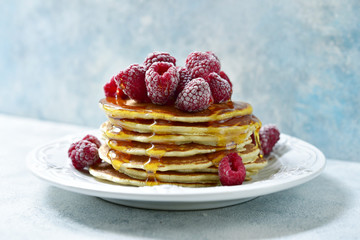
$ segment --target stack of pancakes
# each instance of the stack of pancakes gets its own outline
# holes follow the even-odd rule
[[[195,113],[183,112],[172,106],[162,106],[149,103],[138,103],[133,100],[108,97],[99,101],[109,120],[101,125],[105,143],[99,150],[103,163],[90,167],[90,173],[95,177],[126,185],[143,186],[149,186],[161,184],[167,184],[191,187],[200,187],[221,185],[218,175],[218,165],[222,158],[231,152],[236,151],[241,156],[246,169],[246,180],[263,168],[267,163],[260,153],[259,138],[258,133],[262,123],[252,114],[252,107],[246,103],[230,101],[226,103],[212,105],[206,110]]]

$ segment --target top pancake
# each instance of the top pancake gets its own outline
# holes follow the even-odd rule
[[[142,133],[169,134],[196,135],[212,135],[217,134],[226,135],[233,134],[236,132],[240,133],[248,131],[253,128],[250,126],[254,126],[258,129],[261,125],[260,120],[253,115],[251,113],[250,115],[240,116],[224,120],[219,121],[205,122],[197,122],[193,123],[179,122],[169,121],[158,119],[121,119],[109,117],[109,120],[113,125],[121,127],[125,129]]]
[[[159,119],[171,121],[186,122],[204,122],[219,121],[235,117],[248,115],[252,113],[252,107],[250,104],[242,102],[234,102],[230,101],[226,103],[217,104],[213,104],[207,109],[200,112],[192,113],[182,111],[172,106],[161,105],[157,105],[150,103],[138,103],[133,100],[108,97],[100,100],[100,106],[110,118],[133,119]]]

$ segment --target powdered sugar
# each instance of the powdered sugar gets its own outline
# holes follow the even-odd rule
[[[214,72],[219,73],[220,71],[221,65],[219,60],[214,53],[210,52],[194,52],[190,54],[189,54],[186,60],[186,67],[190,70],[192,79],[193,78],[201,77],[206,80],[208,75],[212,72]]]
[[[148,102],[149,100],[147,96],[146,88],[145,83],[145,68],[142,66],[138,64],[133,64],[123,71],[119,71],[121,72],[115,77],[115,81],[117,82],[119,86],[124,92],[127,96],[139,102]]]
[[[73,166],[77,169],[80,170],[84,168],[101,162],[101,160],[98,153],[98,148],[96,144],[91,142],[87,140],[81,140],[79,141],[71,144],[69,149],[68,152],[68,156],[72,161]]]
[[[147,93],[152,103],[157,104],[163,105],[168,103],[174,100],[175,92],[178,85],[179,79],[179,74],[176,69],[176,68],[172,63],[162,62],[155,62],[146,72],[145,80],[146,84]]]
[[[175,67],[176,65],[176,59],[168,53],[162,52],[154,52],[150,54],[149,54],[145,60],[144,63],[145,69],[148,70],[151,66],[153,63],[158,62],[165,62],[172,63]]]
[[[217,73],[213,72],[208,75],[208,80],[212,94],[215,103],[223,103],[229,101],[231,98],[232,93],[232,89],[229,83],[224,79],[220,77]]]
[[[212,104],[213,100],[211,93],[209,84],[205,80],[201,78],[197,78],[190,81],[185,87],[182,92],[180,92],[176,101],[175,106],[181,110],[191,112],[196,112],[201,111],[208,108]]]

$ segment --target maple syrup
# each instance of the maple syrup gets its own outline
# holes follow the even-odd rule
[[[209,108],[202,111],[193,113],[181,111],[173,106],[165,105],[158,105],[150,103],[138,103],[134,100],[108,97],[100,100],[100,104],[108,116],[115,117],[137,119],[161,119],[173,121],[190,122],[201,122],[223,120],[238,116],[244,116],[252,113],[252,108],[250,104],[242,102],[235,102],[229,101],[225,103],[217,104],[212,104]]]

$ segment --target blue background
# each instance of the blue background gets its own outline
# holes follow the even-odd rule
[[[114,74],[133,63],[142,63],[149,52],[166,51],[176,57],[178,65],[183,65],[187,55],[194,50],[215,52],[221,61],[223,70],[228,74],[234,84],[233,99],[252,103],[255,114],[265,123],[275,123],[283,132],[310,142],[322,150],[327,157],[359,162],[360,148],[360,96],[360,1],[278,1],[197,0],[181,1],[96,1],[92,0],[58,1],[2,1],[0,4],[0,113],[89,126],[96,128],[105,120],[105,116],[98,106],[98,100],[103,97],[103,85]]]

